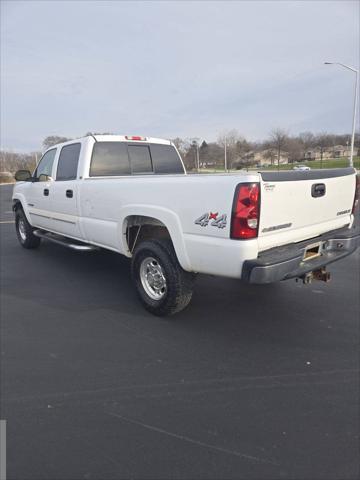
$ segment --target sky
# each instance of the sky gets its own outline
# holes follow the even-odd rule
[[[169,138],[196,138],[212,141],[228,129],[235,129],[249,140],[265,139],[273,128],[283,128],[293,135],[303,131],[342,133],[351,132],[355,74],[336,65],[324,65],[323,61],[335,61],[359,67],[359,1],[353,1],[165,1],[18,1],[1,1],[1,148],[24,152],[39,150],[44,138],[49,135],[79,137],[90,131]]]

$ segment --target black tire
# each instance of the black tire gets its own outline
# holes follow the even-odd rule
[[[23,208],[17,208],[15,215],[15,223],[16,231],[19,242],[21,246],[27,249],[32,249],[36,248],[40,245],[41,239],[37,237],[33,234],[33,227],[29,223],[22,209]]]
[[[146,310],[157,316],[170,316],[184,309],[190,302],[192,295],[195,274],[184,271],[179,263],[171,241],[162,239],[155,239],[140,243],[136,249],[132,258],[132,277],[136,287],[139,298]],[[148,259],[154,259],[155,268],[160,267],[162,286],[164,278],[167,284],[158,293],[163,296],[159,299],[155,299],[150,296],[152,292],[148,281],[144,280],[144,276],[141,272],[149,271],[146,267]],[[145,286],[141,278],[145,281]],[[150,295],[148,292],[150,287]]]

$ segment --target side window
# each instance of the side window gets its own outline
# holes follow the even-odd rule
[[[58,162],[56,180],[59,181],[63,181],[76,179],[77,175],[77,171],[80,151],[81,147],[81,143],[77,143],[64,146],[61,150]]]
[[[155,144],[151,144],[150,148],[152,160],[154,165],[154,169],[156,174],[179,174],[184,173],[184,169],[178,154],[173,146],[169,145]]]
[[[91,161],[90,170],[90,176],[115,176],[130,175],[130,166],[126,143],[116,142],[98,142],[94,144]]]
[[[128,149],[131,166],[131,171],[136,174],[147,173],[152,173],[153,171],[152,163],[150,153],[149,147],[146,145],[128,145]]]
[[[52,172],[52,169],[54,161],[56,154],[56,148],[55,148],[46,152],[41,159],[33,175],[35,178],[39,178],[42,174],[44,175],[51,176]]]

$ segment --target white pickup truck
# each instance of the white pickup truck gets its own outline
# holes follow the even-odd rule
[[[197,272],[235,278],[252,283],[268,283],[293,278],[301,278],[306,284],[313,279],[328,280],[329,276],[325,266],[352,253],[359,244],[359,231],[354,228],[354,211],[357,200],[356,173],[353,168],[324,170],[272,172],[242,171],[235,174],[187,174],[176,148],[170,141],[136,136],[93,135],[54,146],[46,151],[33,173],[23,170],[17,172],[13,195],[16,230],[20,244],[26,248],[36,248],[44,238],[80,251],[101,248],[112,250],[131,258],[133,279],[140,298],[146,309],[157,315],[170,315],[183,309],[191,299],[194,279]]]

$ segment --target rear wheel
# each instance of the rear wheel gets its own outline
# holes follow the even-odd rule
[[[142,242],[136,249],[132,259],[132,276],[140,299],[144,307],[153,314],[159,316],[165,316],[172,315],[184,309],[189,303],[191,299],[193,286],[195,275],[182,269],[178,261],[173,247],[171,241],[161,239]]]
[[[33,227],[29,224],[23,211],[21,208],[17,208],[15,216],[15,226],[18,239],[20,243],[24,248],[28,249],[32,249],[36,248],[40,245],[41,239],[37,237],[33,234]]]

